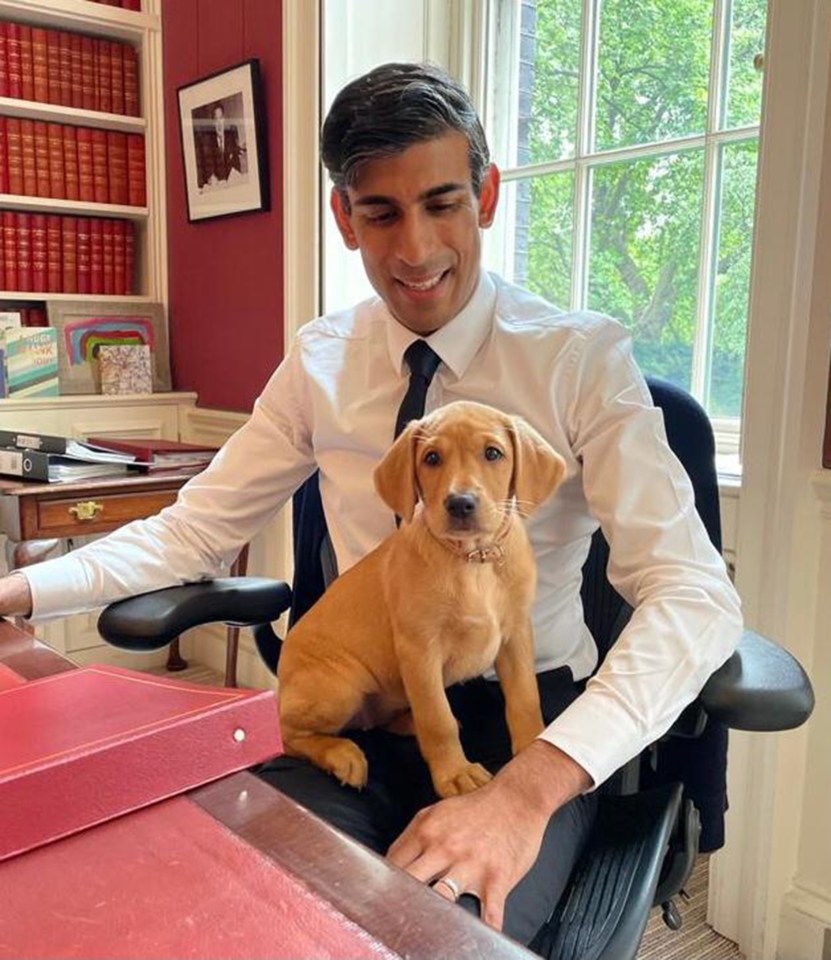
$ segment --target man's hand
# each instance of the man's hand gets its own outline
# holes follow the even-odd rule
[[[18,573],[14,573],[0,579],[0,616],[30,616],[32,609],[32,597],[28,581],[24,576]]]
[[[502,929],[505,902],[509,893],[535,862],[549,818],[565,803],[591,786],[591,779],[584,769],[556,747],[542,740],[536,740],[504,767],[490,783],[468,794],[444,800],[419,812],[387,852],[390,860],[424,882],[432,883],[445,876],[453,883],[436,883],[436,891],[451,901],[464,892],[475,894],[482,902],[482,920],[497,929]]]

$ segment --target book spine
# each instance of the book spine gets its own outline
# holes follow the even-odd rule
[[[98,104],[97,109],[103,112],[112,113],[112,108],[110,50],[110,41],[105,39],[99,39],[95,41],[96,55],[97,98]]]
[[[36,158],[35,149],[34,126],[33,120],[29,118],[20,118],[21,153],[23,188],[23,193],[27,196],[37,196]]]
[[[37,292],[47,290],[47,253],[46,214],[31,214],[31,245],[32,267],[32,289]]]
[[[44,121],[34,121],[35,160],[37,187],[37,196],[48,199],[51,195],[51,184],[49,162],[49,140],[48,123]]]
[[[90,217],[77,217],[77,293],[82,294],[91,294],[91,250]]]
[[[2,218],[4,257],[4,286],[7,291],[15,291],[17,287],[17,234],[15,214],[11,211],[2,211]]]
[[[47,435],[10,430],[0,430],[0,447],[7,448],[11,447],[25,450],[38,451],[45,453],[65,454],[66,450],[66,437]]]
[[[135,280],[135,250],[136,246],[135,235],[135,225],[131,222],[125,222],[125,258],[124,281],[124,291],[125,295],[131,295],[137,292],[137,288]]]
[[[62,291],[62,242],[61,219],[58,215],[48,215],[46,224],[47,248],[47,291],[51,293],[58,293]]]
[[[64,293],[77,293],[77,222],[75,218],[70,216],[61,217],[62,244],[62,284]]]
[[[100,218],[91,218],[90,223],[90,294],[104,294],[103,275],[103,245],[102,222]]]
[[[32,28],[25,24],[19,24],[18,28],[19,36],[21,80],[21,95],[23,99],[30,101],[34,100],[33,71]]]
[[[125,97],[124,86],[123,57],[122,50],[125,45],[117,41],[111,41],[110,47],[111,85],[112,112],[121,115],[125,114]]]
[[[50,189],[51,198],[66,199],[66,186],[64,162],[64,145],[62,125],[57,123],[50,123],[47,130],[48,138]]]
[[[47,60],[48,103],[60,104],[61,90],[60,63],[60,32],[53,28],[46,28]]]
[[[127,139],[127,151],[128,205],[143,207],[147,205],[146,185],[146,172],[145,143],[143,134],[128,134]]]
[[[0,20],[0,97],[9,97],[8,72],[7,22]]]
[[[32,64],[33,86],[33,99],[38,102],[49,102],[48,85],[48,69],[47,34],[44,28],[32,27],[31,35],[32,39]]]
[[[8,180],[8,189],[11,194],[21,195],[23,191],[22,148],[20,118],[9,116],[6,120],[6,149]]]
[[[61,98],[60,103],[65,106],[71,106],[72,100],[72,47],[71,34],[65,31],[61,31],[59,35],[60,75],[60,94]]]
[[[64,163],[66,194],[66,200],[79,200],[79,175],[76,128],[70,125],[64,125],[62,129],[63,133]]]
[[[81,39],[81,74],[82,108],[88,110],[96,110],[95,82],[95,52],[93,38],[82,34]]]
[[[82,71],[82,50],[81,35],[73,32],[70,36],[71,56],[71,106],[74,108],[83,108]]]
[[[114,264],[114,246],[113,221],[105,218],[102,222],[102,279],[103,293],[107,295],[114,293],[114,276],[113,272]]]
[[[124,103],[125,113],[130,116],[140,116],[140,108],[138,74],[138,52],[131,44],[124,44],[122,50],[124,97]]]
[[[93,155],[92,150],[91,129],[79,126],[76,131],[76,142],[78,158],[79,198],[82,202],[94,202],[95,197],[94,190]]]
[[[107,131],[107,147],[109,194],[109,202],[113,204],[126,205],[128,201],[127,144],[127,134],[117,131]]]
[[[28,292],[32,290],[33,286],[31,249],[31,229],[30,214],[25,212],[16,213],[17,221],[17,290]]]
[[[113,224],[113,286],[112,291],[114,295],[125,295],[126,263],[126,251],[125,230],[127,223],[122,220],[115,220]]]
[[[6,41],[8,96],[12,98],[22,98],[22,86],[20,54],[20,39],[19,24],[7,21],[6,28]]]
[[[34,480],[48,481],[48,456],[40,454],[36,451],[22,450],[12,450],[0,449],[0,474]]]
[[[0,193],[5,194],[9,192],[7,155],[6,117],[0,114]]]
[[[107,146],[107,130],[93,128],[90,132],[92,148],[94,203],[107,203],[109,199],[108,165]]]

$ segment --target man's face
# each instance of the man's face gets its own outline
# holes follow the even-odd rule
[[[490,227],[498,199],[499,175],[495,167],[489,167],[477,199],[471,181],[467,138],[456,130],[434,139],[418,143],[391,157],[368,161],[362,168],[354,186],[347,188],[349,210],[338,190],[332,190],[331,205],[347,248],[360,250],[369,281],[399,322],[414,332],[425,336],[445,325],[465,306],[475,289],[480,271],[481,251],[480,228]]]
[[[215,108],[213,115],[215,129],[217,133],[221,133],[224,131],[225,121],[224,111],[220,108]]]

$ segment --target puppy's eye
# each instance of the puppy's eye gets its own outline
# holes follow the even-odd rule
[[[424,455],[423,462],[428,465],[433,466],[438,466],[441,462],[441,456],[436,450],[430,450]]]
[[[489,461],[495,461],[503,458],[504,454],[498,447],[490,445],[485,448],[485,458]]]

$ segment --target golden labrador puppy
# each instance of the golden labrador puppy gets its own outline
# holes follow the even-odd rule
[[[322,598],[288,633],[279,659],[280,715],[285,748],[290,755],[304,756],[345,783],[361,788],[367,781],[367,759],[353,741],[337,735],[345,729],[387,726],[399,732],[414,731],[437,793],[442,797],[468,792],[490,779],[489,772],[466,758],[444,688],[477,676],[494,665],[506,699],[506,718],[514,753],[529,743],[544,729],[534,669],[534,648],[530,609],[535,592],[536,570],[532,549],[521,519],[556,490],[565,473],[565,461],[522,419],[473,402],[455,402],[407,426],[377,467],[373,478],[379,495],[403,520],[400,528],[331,585]]]

